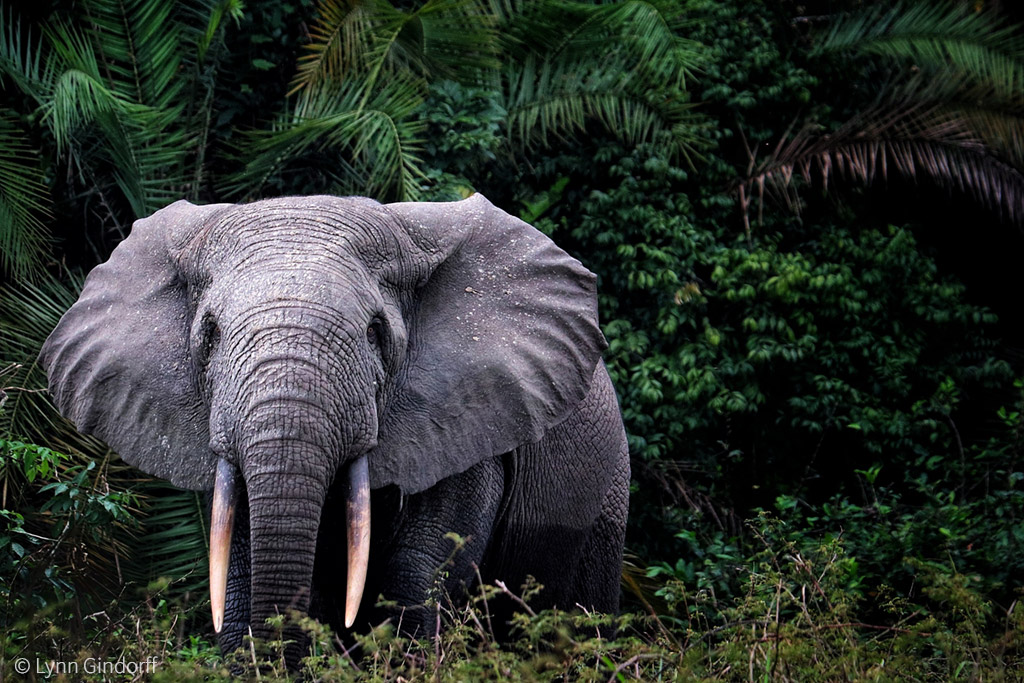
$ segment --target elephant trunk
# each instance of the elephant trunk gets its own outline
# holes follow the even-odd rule
[[[271,446],[284,455],[275,466],[244,471],[250,514],[251,584],[251,626],[253,635],[263,638],[272,636],[273,632],[266,622],[268,618],[294,610],[308,612],[320,515],[327,492],[327,475],[308,471],[297,464],[325,461],[323,457],[309,451],[308,445],[291,440]],[[301,641],[294,633],[287,640]]]

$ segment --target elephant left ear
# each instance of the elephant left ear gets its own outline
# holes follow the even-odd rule
[[[370,458],[371,487],[396,484],[406,493],[421,491],[488,458],[541,439],[548,429],[562,421],[588,392],[594,372],[606,343],[598,324],[595,276],[538,230],[492,205],[480,194],[456,203],[396,203],[385,207],[398,217],[419,253],[420,283],[408,328],[409,348],[396,380],[396,394],[381,421],[377,448]]]

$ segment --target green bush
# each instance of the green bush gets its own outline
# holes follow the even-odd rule
[[[311,642],[299,670],[304,679],[325,681],[446,681],[769,680],[792,681],[873,680],[1013,680],[1013,672],[1024,663],[1024,619],[1018,611],[1001,611],[986,601],[968,577],[943,564],[921,564],[921,585],[941,608],[927,608],[887,591],[868,597],[855,588],[856,567],[839,538],[817,543],[781,519],[765,514],[749,522],[760,548],[742,567],[743,591],[731,605],[718,612],[711,595],[681,578],[667,578],[661,595],[666,599],[663,615],[600,615],[530,610],[529,600],[539,586],[527,586],[515,594],[503,585],[482,586],[468,606],[456,607],[443,596],[435,605],[440,629],[432,636],[415,641],[395,634],[394,624],[383,624],[368,634],[340,639],[322,624],[294,613],[270,619],[279,636],[267,642],[247,644],[224,659],[203,639],[175,635],[172,623],[183,615],[182,607],[159,600],[149,614],[133,613],[111,629],[104,645],[134,661],[154,661],[152,681],[224,681],[242,678],[287,682],[295,677],[284,665],[285,625],[296,622]],[[499,644],[491,635],[488,601],[511,595],[523,608],[515,618],[511,638]],[[857,616],[864,602],[873,602],[889,623],[863,622]],[[615,636],[606,635],[609,624],[617,626]]]
[[[0,440],[0,477],[4,497],[0,506],[0,575],[5,578],[0,584],[2,653],[9,657],[37,651],[39,638],[52,638],[53,619],[58,611],[68,611],[79,616],[115,592],[118,581],[117,570],[106,563],[112,558],[88,554],[88,548],[105,547],[116,555],[117,550],[113,532],[114,527],[134,524],[132,495],[107,489],[93,461],[84,466],[71,464],[68,456],[40,446],[16,441]]]

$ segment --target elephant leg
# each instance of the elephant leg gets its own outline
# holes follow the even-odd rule
[[[583,544],[573,583],[577,588],[578,603],[601,612],[613,614],[618,613],[621,577],[622,553],[625,537],[625,522],[628,512],[628,491],[630,475],[628,455],[623,458],[602,504],[601,513]]]
[[[582,608],[615,611],[618,605],[623,543],[628,503],[629,467],[628,450],[613,389],[603,365],[597,366],[591,392],[568,418],[549,431],[542,441],[519,448],[512,457],[513,483],[509,504],[499,526],[484,579],[505,581],[509,589],[517,592],[530,575],[544,588],[530,603],[535,610],[556,606],[565,609]]]
[[[384,553],[385,565],[377,576],[385,577],[378,587],[385,600],[395,602],[398,607],[386,609],[405,634],[421,637],[435,632],[437,617],[436,610],[422,607],[430,598],[445,605],[449,597],[456,602],[476,583],[477,569],[486,551],[503,499],[505,473],[501,458],[493,458],[475,465],[464,473],[447,478],[424,492],[410,496],[405,500],[393,528],[393,534]],[[465,546],[457,552],[453,541],[444,536],[453,531],[465,540]]]

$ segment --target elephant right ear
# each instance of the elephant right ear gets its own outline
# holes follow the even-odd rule
[[[230,205],[195,206],[185,201],[179,201],[135,223],[130,235],[114,250],[109,260],[89,273],[79,300],[67,311],[44,344],[39,358],[49,377],[49,388],[59,410],[83,433],[98,436],[131,465],[186,489],[212,488],[215,459],[208,445],[208,413],[196,385],[194,366],[189,355],[191,316],[187,287],[173,255],[199,233],[213,215]]]

